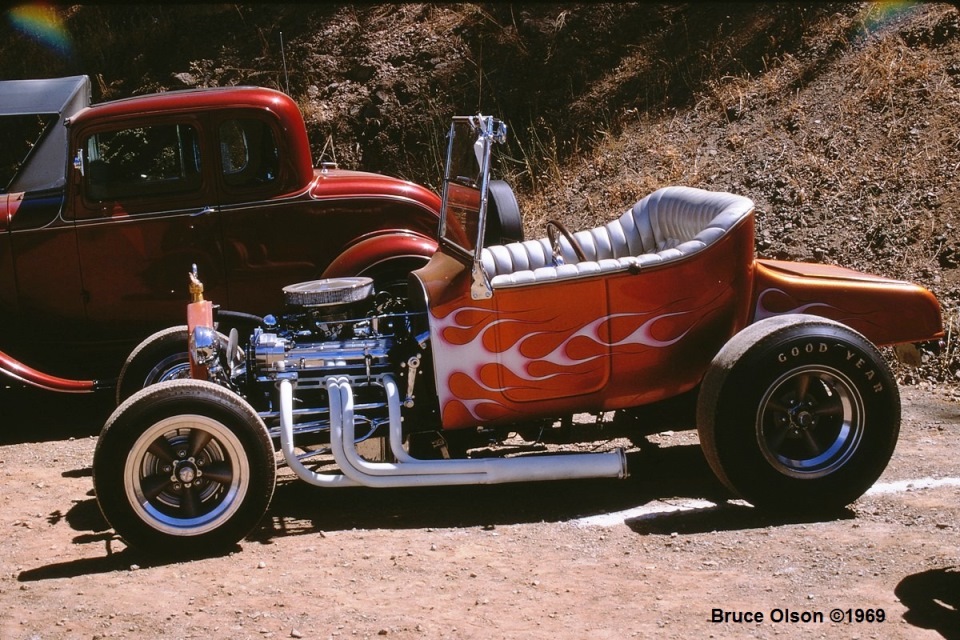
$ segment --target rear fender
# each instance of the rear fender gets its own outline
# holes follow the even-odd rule
[[[859,332],[876,345],[888,345],[936,340],[944,336],[940,306],[936,298],[929,290],[911,283],[868,274],[837,266],[758,259],[756,263],[752,307],[752,323],[768,317],[792,313],[802,313],[826,317],[842,323]]]
[[[355,243],[342,252],[327,268],[322,275],[325,278],[354,276],[366,272],[375,271],[379,266],[392,261],[406,260],[412,258],[428,261],[437,249],[437,243],[429,237],[409,232],[393,232],[365,238]]]

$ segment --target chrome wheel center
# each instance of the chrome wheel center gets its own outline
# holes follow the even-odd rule
[[[186,462],[177,467],[176,476],[177,480],[185,484],[193,482],[198,476],[198,472],[192,462]]]
[[[761,401],[757,416],[756,429],[761,452],[774,469],[788,476],[805,478],[826,476],[843,466],[857,451],[864,433],[864,403],[857,387],[846,375],[835,369],[824,366],[799,367],[785,373],[771,385]]]
[[[791,422],[794,427],[798,429],[805,430],[815,425],[816,419],[813,413],[802,407],[791,412]]]

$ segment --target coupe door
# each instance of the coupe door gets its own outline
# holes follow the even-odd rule
[[[21,356],[28,355],[38,336],[44,336],[43,340],[73,338],[83,334],[85,314],[81,296],[82,290],[73,225],[61,217],[63,194],[62,190],[12,195],[8,215],[13,216],[0,248],[0,260],[3,269],[1,306],[4,316],[1,325],[9,339],[4,349]],[[27,343],[22,352],[18,351],[21,342]]]
[[[218,113],[213,128],[220,156],[216,173],[217,196],[221,208],[225,272],[229,283],[228,298],[219,299],[233,309],[260,314],[276,311],[282,302],[282,286],[319,277],[323,267],[312,256],[325,255],[330,258],[337,247],[336,239],[343,231],[348,215],[336,218],[324,214],[330,209],[303,194],[305,185],[298,185],[286,159],[290,153],[276,121],[269,113],[237,110]]]
[[[75,204],[78,247],[87,317],[95,328],[112,330],[118,336],[143,334],[145,329],[163,327],[184,322],[185,304],[189,301],[187,274],[196,263],[210,299],[226,296],[217,204],[211,178],[210,144],[202,141],[202,122],[193,117],[180,116],[119,129],[90,132],[79,151],[84,171]]]

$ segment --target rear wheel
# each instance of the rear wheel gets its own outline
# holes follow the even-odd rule
[[[524,236],[521,215],[518,202],[509,184],[502,180],[490,180],[488,188],[489,192],[487,224],[485,234],[485,245],[489,246],[524,241]]]
[[[242,398],[210,382],[193,380],[178,380],[160,383],[138,393],[122,404],[111,416],[99,438],[93,460],[94,486],[100,508],[108,522],[129,545],[171,555],[192,555],[226,549],[249,533],[265,512],[273,493],[276,475],[274,449],[266,428],[256,412]]]
[[[899,434],[900,404],[898,388],[882,356],[862,335],[839,323],[817,317],[794,315],[772,318],[756,323],[736,336],[717,355],[703,380],[697,410],[697,424],[704,453],[713,471],[727,487],[757,506],[780,510],[813,512],[835,510],[859,498],[880,476],[892,455]]]

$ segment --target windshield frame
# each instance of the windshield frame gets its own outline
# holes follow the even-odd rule
[[[466,262],[479,263],[486,225],[492,147],[494,143],[502,143],[506,141],[507,127],[505,123],[491,116],[476,115],[472,116],[454,116],[448,134],[448,142],[442,196],[440,223],[438,235],[442,247]],[[461,240],[452,233],[448,234],[448,217],[461,223],[465,236],[473,245],[464,247]]]

